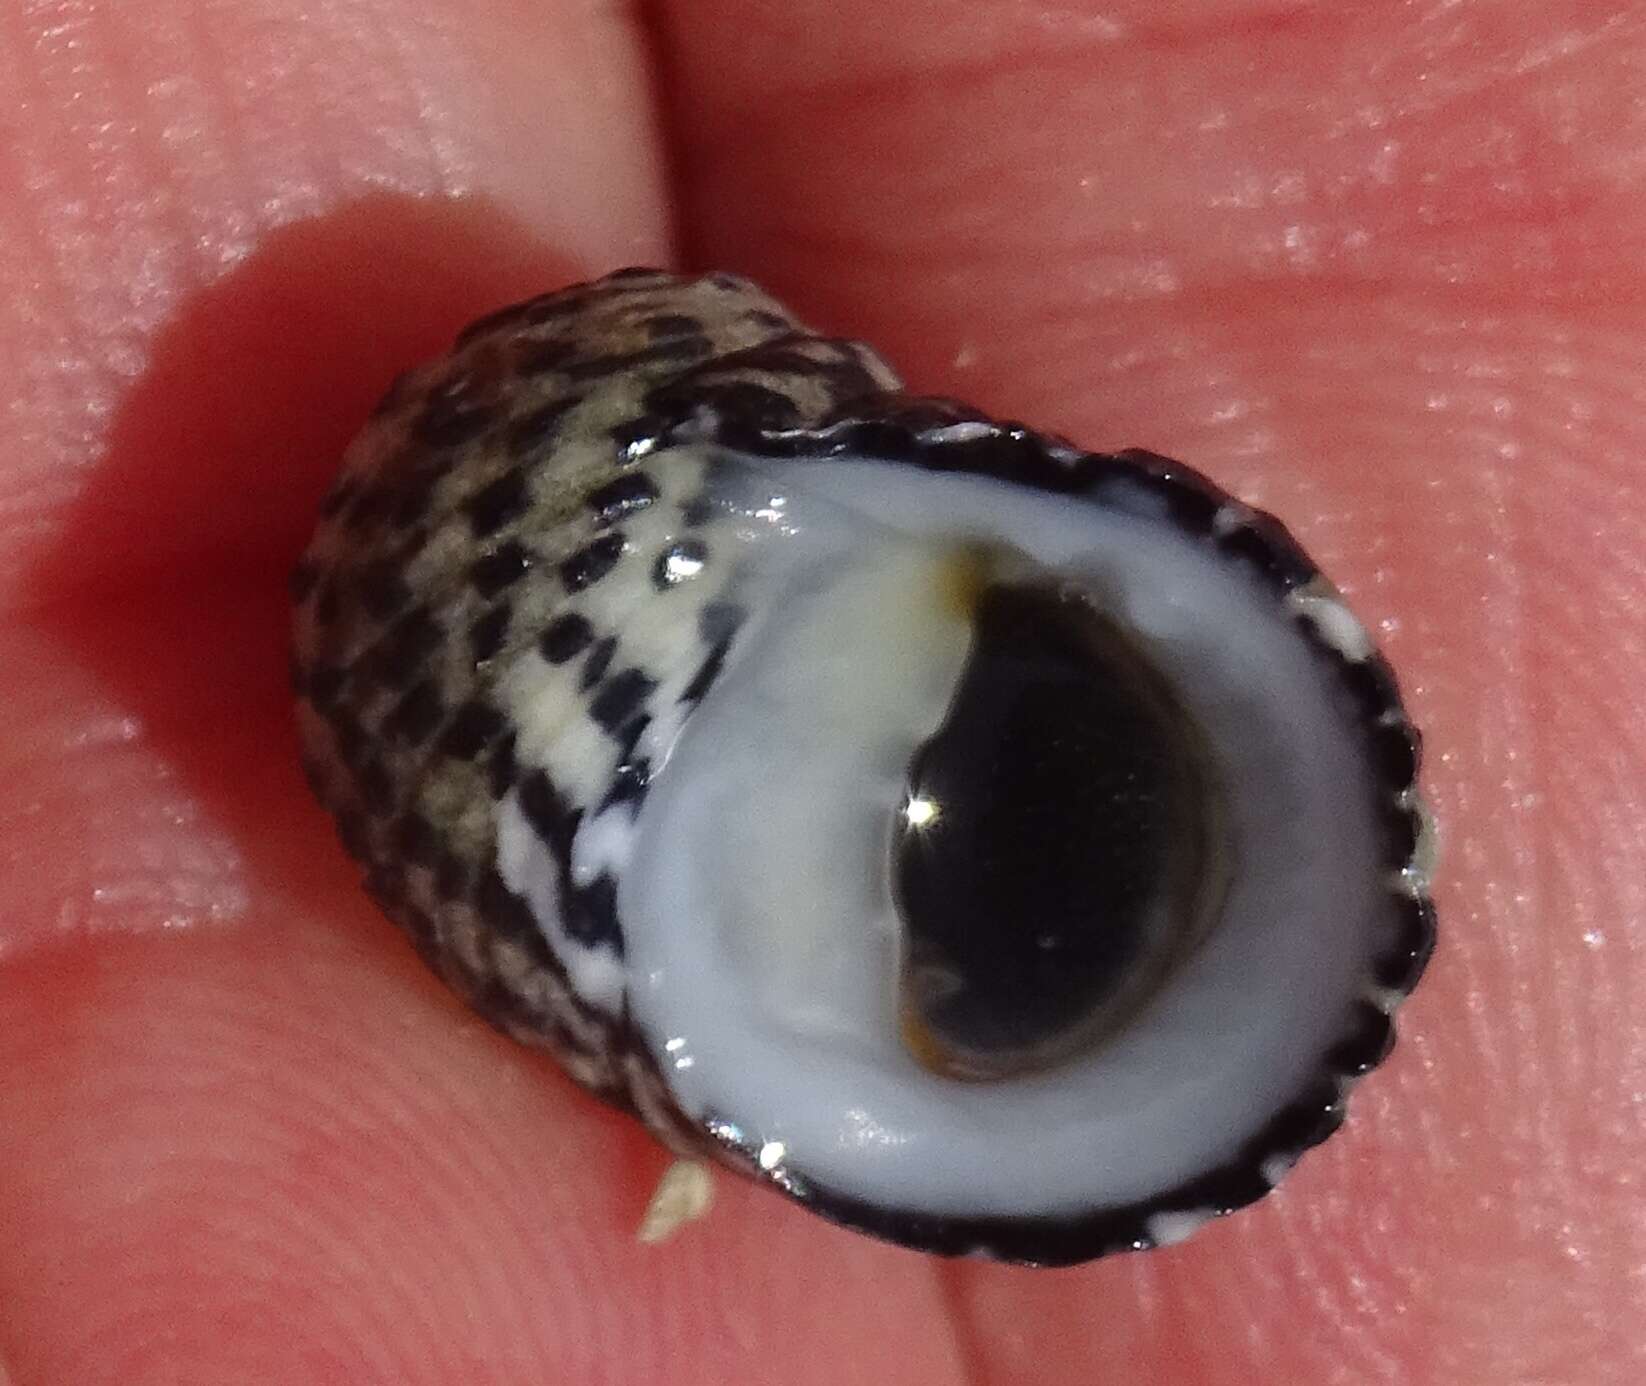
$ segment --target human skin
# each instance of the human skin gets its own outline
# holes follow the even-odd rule
[[[1646,595],[1645,16],[1632,4],[962,0],[701,0],[642,7],[557,0],[0,1],[0,919],[0,1382],[682,1383],[1413,1383],[1604,1386],[1645,1379],[1646,838]],[[665,1158],[641,1130],[463,1011],[368,904],[298,774],[285,683],[283,578],[341,448],[387,380],[483,309],[629,262],[729,268],[757,277],[821,327],[874,340],[912,382],[1105,448],[1137,444],[1179,456],[1287,520],[1379,635],[1428,739],[1427,783],[1443,827],[1440,950],[1388,1064],[1356,1093],[1346,1132],[1304,1160],[1278,1195],[1172,1249],[1056,1272],[930,1260],[835,1229],[766,1192],[723,1177],[713,1216],[654,1249],[633,1233]]]

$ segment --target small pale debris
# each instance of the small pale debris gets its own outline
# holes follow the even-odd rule
[[[643,1244],[656,1245],[668,1240],[685,1224],[703,1217],[710,1209],[713,1199],[713,1185],[710,1166],[704,1161],[680,1159],[671,1164],[665,1172],[649,1202],[637,1232],[637,1239]]]
[[[1373,652],[1372,640],[1356,617],[1352,614],[1335,589],[1323,578],[1318,577],[1287,595],[1286,603],[1294,613],[1310,621],[1320,638],[1347,661],[1356,663],[1366,660]]]
[[[1147,1219],[1146,1226],[1150,1238],[1156,1246],[1163,1247],[1175,1245],[1184,1241],[1212,1219],[1213,1214],[1211,1209],[1165,1211],[1153,1214]]]
[[[1404,994],[1397,988],[1388,988],[1369,983],[1362,991],[1362,998],[1386,1015],[1392,1015],[1404,999]]]
[[[1440,848],[1437,824],[1432,813],[1413,788],[1408,787],[1401,795],[1398,801],[1401,807],[1417,815],[1419,830],[1407,872],[1414,887],[1425,895],[1430,891],[1438,864]]]
[[[1274,1155],[1263,1161],[1260,1167],[1261,1176],[1272,1187],[1277,1187],[1289,1172],[1294,1163],[1294,1158],[1288,1155]]]

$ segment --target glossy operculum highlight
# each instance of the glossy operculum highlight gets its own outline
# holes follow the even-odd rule
[[[973,640],[943,724],[920,747],[910,768],[908,793],[894,830],[891,879],[903,927],[899,1012],[904,1043],[928,1070],[956,1079],[990,1081],[1042,1072],[1098,1046],[1144,1007],[1213,924],[1230,875],[1223,795],[1208,741],[1151,659],[1081,584],[1049,574],[1007,571],[974,548],[956,557],[951,591],[969,615]]]

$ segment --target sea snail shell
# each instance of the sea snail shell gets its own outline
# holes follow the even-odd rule
[[[1255,1200],[1342,1121],[1346,1090],[1388,1052],[1392,1012],[1417,981],[1433,944],[1428,820],[1416,793],[1418,737],[1367,634],[1284,528],[1179,464],[1145,452],[1091,453],[951,402],[911,397],[870,349],[813,335],[746,280],[632,270],[500,311],[465,330],[450,355],[398,381],[352,448],[294,577],[296,690],[307,771],[374,895],[445,979],[508,1034],[549,1049],[581,1084],[636,1113],[669,1145],[738,1166],[830,1218],[921,1249],[1057,1264],[1178,1239],[1206,1219]]]

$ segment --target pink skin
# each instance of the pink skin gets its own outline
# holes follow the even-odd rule
[[[1646,749],[1639,686],[1646,663],[1646,305],[1640,269],[1646,247],[1646,18],[1625,1],[1318,5],[980,0],[688,0],[636,10],[558,0],[341,0],[325,5],[17,1],[0,19],[0,596],[13,612],[0,636],[0,1382],[470,1383],[954,1382],[1629,1383],[1646,1377],[1642,1114],[1646,1109]],[[844,1233],[730,1179],[712,1219],[653,1250],[632,1233],[663,1156],[636,1129],[464,1013],[366,903],[297,774],[284,687],[282,577],[342,444],[387,379],[481,309],[623,263],[669,261],[750,272],[826,326],[876,340],[916,383],[1104,445],[1171,451],[1288,519],[1381,635],[1429,737],[1429,787],[1446,828],[1442,949],[1390,1063],[1357,1096],[1349,1131],[1303,1163],[1279,1196],[1173,1250],[1057,1273],[933,1262]]]

